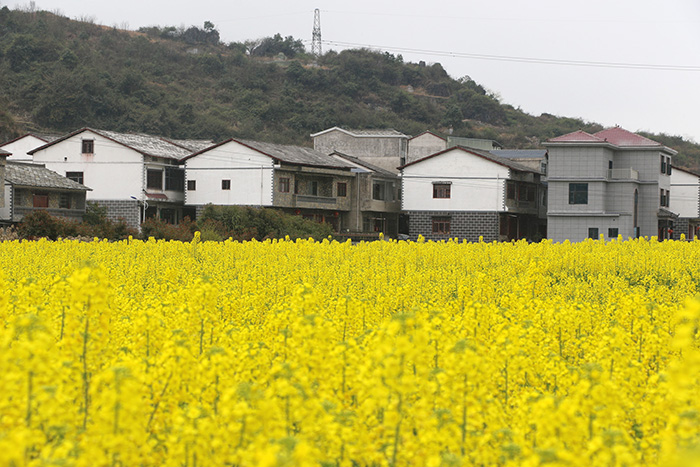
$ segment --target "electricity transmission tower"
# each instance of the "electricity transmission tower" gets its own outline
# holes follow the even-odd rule
[[[315,9],[314,14],[314,23],[312,35],[312,47],[311,52],[313,56],[317,58],[322,55],[321,42],[320,12],[319,9]]]

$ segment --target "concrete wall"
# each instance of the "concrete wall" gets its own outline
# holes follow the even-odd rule
[[[4,184],[4,186],[0,186],[0,191],[4,198],[4,202],[0,206],[0,220],[5,221],[12,221],[12,188],[10,184]]]
[[[603,234],[606,240],[612,239],[608,234],[610,228],[617,228],[619,234],[625,239],[630,238],[634,238],[634,230],[632,224],[632,216],[570,216],[566,217],[556,216],[550,216],[548,219],[547,229],[548,237],[556,242],[561,242],[568,239],[573,242],[577,242],[582,241],[588,238],[589,228],[598,228],[599,234]]]
[[[132,196],[141,198],[145,185],[144,157],[139,153],[118,143],[89,131],[84,131],[34,154],[34,161],[45,165],[48,169],[65,176],[67,172],[84,172],[83,184],[93,189],[87,195],[87,200],[128,200]],[[82,154],[82,139],[94,139],[94,155],[89,155]]]
[[[405,168],[402,174],[402,210],[410,211],[504,211],[505,181],[510,178],[510,170],[506,167],[459,149],[455,149]],[[450,199],[433,199],[433,182],[451,183]]]
[[[217,205],[240,205],[273,206],[273,160],[268,156],[235,141],[231,141],[186,160],[185,164],[186,174],[186,186],[188,181],[196,181],[196,191],[186,190],[185,205],[203,205],[209,203]],[[222,180],[230,180],[230,190],[222,190]]]
[[[408,163],[441,151],[447,149],[447,142],[446,140],[431,133],[424,133],[413,138],[408,141],[408,153],[406,161]]]
[[[397,169],[406,158],[408,147],[408,136],[366,136],[356,137],[339,130],[334,130],[314,137],[314,149],[329,154],[335,151],[362,159],[381,168],[397,173]]]

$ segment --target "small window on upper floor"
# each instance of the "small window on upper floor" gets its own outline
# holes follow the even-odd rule
[[[670,176],[672,173],[672,166],[671,159],[672,158],[668,157],[667,166],[667,170],[666,174]]]
[[[67,172],[66,173],[66,178],[67,178],[81,184],[83,184],[84,180],[84,172],[73,172],[69,171]]]
[[[94,154],[94,140],[92,139],[83,139],[82,142],[81,149],[81,153],[84,154]]]
[[[187,183],[187,190],[190,191],[196,191],[196,180],[188,180]]]
[[[163,186],[163,170],[157,169],[147,169],[147,174],[146,187],[150,189],[155,189],[162,190]]]
[[[345,182],[338,182],[337,185],[337,197],[346,197],[347,195],[347,183]]]
[[[447,199],[451,198],[451,185],[447,183],[433,183],[433,198],[438,199]]]
[[[286,193],[290,192],[290,178],[288,177],[280,177],[279,180],[279,192]]]
[[[666,163],[666,156],[662,155],[660,157],[660,171],[663,175],[664,174],[667,172]]]
[[[588,204],[588,183],[569,183],[569,204]]]
[[[224,190],[230,190],[231,188],[231,180],[229,179],[225,179],[221,181],[221,189]]]

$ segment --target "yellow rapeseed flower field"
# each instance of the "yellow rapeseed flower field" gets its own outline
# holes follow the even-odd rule
[[[353,244],[324,241],[200,242],[198,237],[191,243],[153,241],[91,242],[0,242],[0,466],[485,466],[681,466],[697,464],[700,457],[700,352],[697,345],[700,326],[700,242],[590,241],[575,244],[384,242]]]

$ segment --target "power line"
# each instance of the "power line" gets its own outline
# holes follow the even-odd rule
[[[354,43],[338,41],[322,41],[327,44],[347,48],[365,48],[376,49],[401,53],[409,53],[457,58],[512,62],[571,66],[646,70],[700,72],[700,66],[662,65],[635,63],[611,62],[605,62],[574,60],[553,59],[529,57],[507,56],[444,51],[414,48],[386,46]]]

